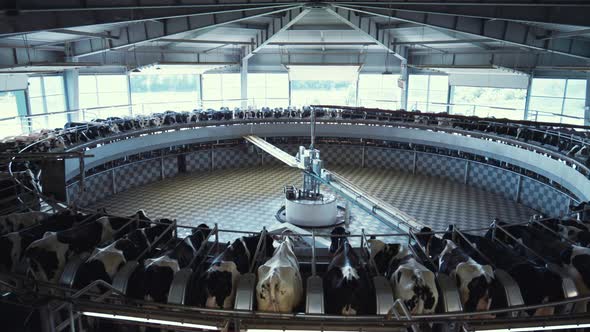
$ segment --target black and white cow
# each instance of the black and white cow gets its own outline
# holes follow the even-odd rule
[[[16,213],[0,216],[0,236],[12,232],[16,232],[28,227],[35,225],[48,218],[49,218],[50,214],[42,212],[34,211],[32,212]]]
[[[271,258],[258,268],[258,282],[256,288],[258,310],[263,311],[290,313],[299,305],[303,296],[303,286],[297,258],[293,250],[293,243],[290,237],[286,236],[286,238],[281,242]]]
[[[538,222],[542,224],[548,228],[562,236],[562,237],[580,245],[586,247],[590,244],[590,225],[587,225],[578,220],[574,219],[549,219],[539,220]],[[541,231],[546,231],[546,229],[542,227],[538,227]],[[532,225],[535,226],[534,222]]]
[[[430,314],[435,312],[438,302],[438,292],[435,279],[435,274],[419,262],[410,252],[407,248],[400,244],[387,244],[379,240],[372,239],[367,241],[369,241],[370,249],[370,253],[377,266],[380,273],[384,274],[390,281],[394,291],[394,295],[396,299],[401,299],[412,314]]]
[[[551,271],[545,266],[536,263],[529,260],[506,247],[499,244],[490,239],[480,236],[468,234],[463,235],[484,255],[494,263],[496,267],[505,270],[515,281],[519,286],[525,305],[536,305],[563,300],[562,283],[562,278],[556,273]],[[486,260],[463,239],[458,236],[455,243],[468,253],[471,257],[481,264],[487,264]],[[554,311],[555,307],[548,307],[535,310],[528,310],[527,313],[532,316],[541,316],[552,315]]]
[[[325,295],[326,311],[329,314],[356,315],[372,314],[376,313],[374,293],[374,290],[366,263],[362,261],[358,254],[354,252],[346,237],[347,233],[343,227],[336,227],[332,232],[330,252],[335,253],[323,278]]]
[[[0,271],[14,272],[18,264],[22,259],[25,249],[33,242],[42,238],[45,233],[62,231],[78,225],[82,222],[90,222],[99,218],[103,214],[97,214],[88,216],[80,214],[71,213],[67,211],[52,215],[42,223],[16,232],[13,232],[0,236]]]
[[[58,232],[48,232],[40,239],[31,243],[25,251],[24,256],[29,265],[27,273],[29,276],[37,280],[52,282],[57,282],[60,277],[67,262],[71,258],[75,255],[93,250],[97,245],[112,240],[116,235],[122,236],[130,231],[136,226],[134,222],[129,223],[130,219],[136,221],[146,217],[143,211],[139,211],[134,215],[128,218],[124,217],[114,217],[108,216],[102,217],[92,222],[81,225],[81,226]]]
[[[578,292],[583,295],[590,294],[590,248],[574,245],[560,241],[553,236],[535,227],[520,225],[514,225],[506,229],[519,241],[543,257],[548,261],[564,267],[575,282]],[[496,237],[520,251],[527,256],[534,260],[538,259],[535,255],[521,247],[513,240],[500,231],[496,231]],[[498,225],[505,225],[505,223],[498,221]],[[485,237],[491,237],[491,230]]]
[[[238,278],[243,274],[248,273],[250,265],[253,261],[257,246],[260,239],[260,235],[254,236],[242,237],[229,244],[223,252],[215,257],[209,267],[203,274],[200,279],[204,291],[202,302],[207,308],[228,309],[233,308]],[[264,247],[260,248],[267,258],[273,254],[273,239],[267,235],[265,240]]]
[[[96,248],[89,258],[78,268],[74,285],[77,288],[82,288],[87,285],[96,280],[102,280],[111,283],[114,276],[127,262],[137,259],[139,255],[152,245],[155,240],[161,235],[163,241],[170,240],[173,231],[169,230],[167,234],[162,234],[171,222],[169,219],[162,219],[158,221],[160,224],[134,230],[123,237],[102,248]]]
[[[447,274],[456,281],[459,291],[462,304],[465,311],[469,312],[489,310],[492,304],[492,297],[495,285],[495,280],[493,270],[491,266],[478,263],[452,241],[447,239],[442,239],[434,235],[429,235],[424,238],[419,238],[419,240],[427,239],[427,242],[422,244],[426,249],[429,256],[438,261],[438,271]],[[433,232],[430,228],[425,227],[421,231],[421,233]]]
[[[181,269],[187,267],[196,256],[199,249],[206,239],[211,231],[209,227],[205,224],[200,224],[197,229],[193,229],[192,234],[186,237],[179,243],[172,248],[153,258],[149,258],[145,260],[143,277],[145,288],[144,299],[155,302],[166,303],[169,291],[171,285],[175,274]]]

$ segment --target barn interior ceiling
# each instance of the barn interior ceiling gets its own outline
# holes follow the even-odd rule
[[[249,71],[284,71],[286,66],[296,64],[361,65],[364,72],[400,71],[406,64],[411,69],[470,68],[507,68],[515,71],[529,73],[536,69],[545,71],[586,72],[590,66],[590,4],[586,1],[526,0],[466,1],[319,1],[189,0],[162,3],[148,0],[125,0],[107,3],[96,0],[77,2],[57,0],[50,1],[6,1],[2,7],[0,23],[0,70],[6,72],[55,71],[77,68],[86,71],[124,71],[163,63],[213,65],[223,63],[223,70],[239,70],[239,65],[247,61]]]

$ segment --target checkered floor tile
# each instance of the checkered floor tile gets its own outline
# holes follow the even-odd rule
[[[105,207],[110,212],[116,214],[129,214],[143,208],[153,218],[176,218],[180,224],[195,225],[205,222],[210,225],[217,223],[221,229],[233,229],[259,232],[263,226],[270,227],[277,224],[275,214],[283,203],[283,185],[290,184],[300,185],[303,179],[298,171],[284,166],[267,166],[251,168],[232,169],[186,174],[125,191],[97,203],[95,207]],[[423,223],[437,229],[445,229],[450,222],[464,229],[486,227],[495,216],[510,223],[527,220],[534,211],[498,195],[439,178],[416,175],[392,170],[341,167],[333,169],[377,197],[398,207]],[[350,232],[358,234],[364,228],[367,234],[392,232],[389,228],[356,207],[351,210]],[[220,241],[230,241],[234,235],[221,236]]]

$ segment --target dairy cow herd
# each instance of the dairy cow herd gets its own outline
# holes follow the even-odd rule
[[[233,309],[239,278],[250,271],[256,274],[255,310],[286,313],[301,311],[305,299],[304,278],[305,270],[299,262],[291,236],[264,233],[240,237],[231,242],[219,245],[210,239],[214,231],[204,224],[192,229],[191,234],[181,239],[175,236],[173,221],[167,219],[151,220],[142,210],[129,217],[114,217],[102,211],[91,214],[65,211],[53,214],[31,212],[7,215],[0,218],[0,271],[26,275],[37,280],[59,283],[69,261],[76,257],[85,257],[78,268],[71,287],[82,288],[97,280],[111,283],[127,263],[134,261],[140,263],[130,277],[126,292],[130,298],[167,303],[174,278],[179,271],[190,268],[192,272],[186,291],[185,304],[218,309]],[[566,270],[581,295],[590,295],[590,250],[587,246],[590,232],[590,207],[588,203],[570,207],[577,217],[558,219],[542,219],[526,224],[508,225],[496,220],[485,234],[457,236],[451,225],[447,232],[435,233],[426,227],[416,234],[414,244],[387,243],[384,239],[370,238],[366,250],[352,247],[344,227],[335,227],[331,233],[330,255],[319,273],[322,278],[326,313],[338,315],[374,315],[376,311],[374,276],[384,276],[389,280],[394,298],[402,301],[412,315],[442,312],[442,293],[436,276],[443,273],[455,281],[463,311],[467,313],[507,307],[506,295],[496,275],[496,269],[505,270],[519,286],[525,305],[536,305],[563,300],[562,276],[547,265],[552,264]],[[549,315],[557,311],[557,306],[526,311],[528,315]]]

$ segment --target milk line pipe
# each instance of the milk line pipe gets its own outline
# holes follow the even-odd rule
[[[360,248],[367,256],[369,263],[369,265],[376,275],[379,275],[379,270],[371,254],[368,241],[365,234],[364,228],[362,229],[361,230],[361,243]]]
[[[155,246],[164,236],[169,230],[171,230],[176,227],[176,221],[174,220],[161,234],[156,237],[152,243],[148,246],[137,256],[135,260],[140,260],[144,257],[143,256],[150,252]]]
[[[267,245],[271,245],[272,247],[272,243],[268,244],[266,242],[266,238],[267,232],[266,227],[263,227],[263,229],[260,233],[260,238],[257,244],[257,247],[255,252],[251,259],[252,260],[249,267],[248,272],[253,273],[257,261],[262,251],[262,246],[266,247]]]

